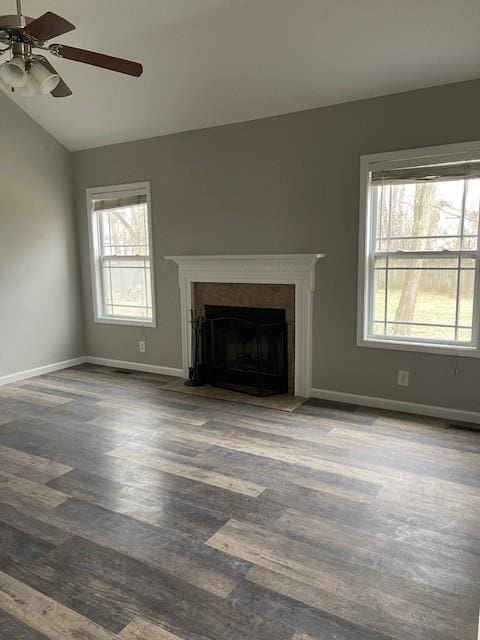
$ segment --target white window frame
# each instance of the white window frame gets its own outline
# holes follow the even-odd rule
[[[91,273],[92,283],[94,322],[107,324],[156,327],[156,301],[154,275],[154,256],[150,181],[133,183],[87,188],[86,193]],[[103,198],[108,194],[115,195],[140,190],[145,191],[146,197],[148,224],[148,232],[150,267],[150,274],[152,305],[152,319],[143,319],[127,318],[104,315],[103,308],[101,271],[99,267],[100,249],[94,216],[94,201]]]
[[[370,173],[374,170],[398,167],[415,166],[422,164],[430,164],[480,159],[480,141],[476,141],[365,155],[360,157],[360,200],[358,282],[357,326],[357,346],[395,350],[473,357],[480,357],[480,246],[477,244],[476,259],[472,346],[424,340],[399,341],[392,338],[369,335],[369,310],[372,304],[372,294],[370,284],[370,261],[372,253],[371,242],[373,238],[372,228],[373,218],[370,199]]]

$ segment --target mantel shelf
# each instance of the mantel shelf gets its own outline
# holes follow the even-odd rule
[[[280,261],[290,262],[303,261],[309,261],[314,260],[315,262],[326,255],[322,253],[315,253],[313,254],[264,254],[212,255],[183,255],[165,256],[165,259],[172,260],[177,263],[187,263],[208,261],[217,262],[255,262],[259,261],[263,262]]]

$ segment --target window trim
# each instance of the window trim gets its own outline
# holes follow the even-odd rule
[[[469,357],[480,357],[480,246],[477,246],[476,281],[473,320],[473,331],[476,341],[475,345],[453,345],[449,343],[443,345],[439,342],[424,340],[399,341],[391,338],[370,336],[368,331],[369,327],[369,308],[372,303],[371,299],[369,267],[369,260],[371,253],[372,230],[373,218],[371,211],[369,176],[373,166],[382,168],[393,167],[399,164],[403,166],[414,166],[420,162],[425,164],[439,162],[468,160],[470,158],[480,159],[480,141],[467,142],[364,155],[360,159],[359,242],[357,298],[357,346],[361,347]]]
[[[86,194],[90,260],[93,306],[93,319],[95,323],[131,326],[156,327],[156,298],[155,289],[153,231],[150,182],[145,182],[128,183],[116,185],[86,188]],[[97,260],[99,256],[99,249],[93,221],[94,212],[93,202],[96,197],[111,193],[119,193],[143,189],[146,193],[148,224],[151,291],[152,299],[152,319],[148,321],[141,319],[110,317],[103,315],[102,287],[100,271],[97,267]]]

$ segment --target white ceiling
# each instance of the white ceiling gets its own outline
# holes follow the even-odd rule
[[[51,60],[75,93],[72,97],[61,99],[48,97],[14,98],[22,108],[69,149],[74,150],[186,130],[246,120],[411,89],[480,77],[480,0],[23,0],[24,13],[35,17],[50,9],[76,24],[77,30],[55,41],[136,60],[144,64],[144,75],[138,79],[67,61]],[[15,0],[0,0],[0,14],[14,13]]]

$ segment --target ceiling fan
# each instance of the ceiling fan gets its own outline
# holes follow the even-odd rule
[[[39,94],[51,94],[54,98],[71,96],[72,92],[43,54],[34,52],[38,49],[63,59],[75,61],[138,77],[142,74],[143,69],[141,64],[123,59],[61,44],[48,44],[49,40],[73,30],[75,26],[65,19],[49,11],[35,19],[22,15],[21,0],[16,0],[17,15],[0,16],[0,45],[7,45],[0,51],[0,55],[11,52],[11,58],[0,66],[0,81],[9,89],[27,97]]]

